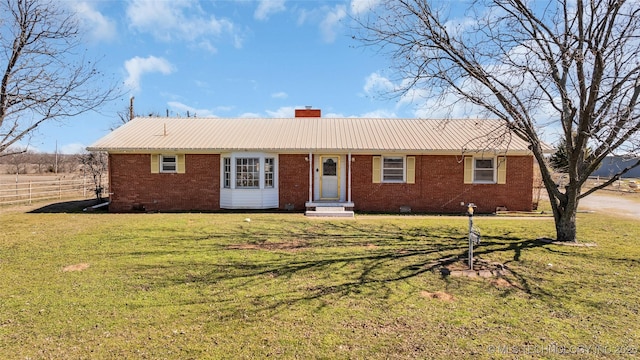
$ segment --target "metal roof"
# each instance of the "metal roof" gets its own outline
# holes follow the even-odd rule
[[[502,121],[493,119],[472,119],[454,120],[420,119],[344,118],[183,118],[139,117],[125,124],[91,145],[87,150],[115,152],[158,152],[162,151],[205,152],[246,151],[299,152],[324,151],[329,152],[378,153],[390,152],[427,153],[490,151],[514,153],[528,153],[528,143],[507,131]]]

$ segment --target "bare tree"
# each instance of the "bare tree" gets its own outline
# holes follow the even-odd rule
[[[117,111],[117,115],[118,119],[111,125],[110,130],[112,131],[121,126],[132,120],[136,116],[134,110],[134,99],[133,95],[130,99],[129,105],[125,108],[121,110]]]
[[[96,63],[88,60],[78,53],[81,47],[81,40],[78,24],[74,15],[63,8],[58,1],[22,0],[0,0],[0,94],[0,156],[8,154],[9,147],[26,138],[43,122],[53,120],[61,120],[98,108],[118,95],[116,86],[104,82],[104,76],[97,67]]]
[[[8,162],[9,166],[7,169],[7,174],[27,174],[29,166],[29,157],[32,153],[31,151],[25,148],[12,148],[11,155],[7,157]]]
[[[89,152],[78,156],[79,161],[82,165],[85,172],[91,175],[93,182],[96,198],[99,202],[102,201],[103,183],[103,178],[107,171],[108,167],[108,157],[106,153],[102,152]]]
[[[419,95],[438,104],[458,107],[468,106],[486,115],[502,119],[511,133],[529,142],[534,156],[540,166],[542,178],[550,199],[555,221],[557,239],[561,241],[576,241],[576,211],[580,199],[610,184],[632,168],[640,165],[640,159],[618,173],[610,180],[583,193],[581,187],[608,154],[639,154],[640,113],[637,104],[640,93],[640,7],[637,1],[613,0],[558,0],[536,1],[514,0],[475,0],[461,18],[450,16],[460,9],[444,8],[448,5],[457,6],[461,3],[421,0],[385,0],[371,12],[357,19],[361,29],[356,38],[390,56],[399,79],[398,91],[402,94]],[[563,189],[557,186],[546,163],[543,140],[546,131],[558,131],[566,146],[568,183]]]

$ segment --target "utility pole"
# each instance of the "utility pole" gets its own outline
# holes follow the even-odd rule
[[[55,152],[55,156],[54,173],[57,174],[58,174],[58,150],[57,139],[56,141]]]
[[[129,114],[129,121],[131,121],[134,117],[134,97],[133,95],[130,99]]]

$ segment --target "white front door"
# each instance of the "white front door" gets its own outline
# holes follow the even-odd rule
[[[339,199],[340,189],[339,190],[340,178],[340,171],[339,156],[320,156],[321,167],[320,194],[321,200],[335,200]]]

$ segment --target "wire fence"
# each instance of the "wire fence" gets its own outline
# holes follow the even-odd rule
[[[96,186],[91,178],[85,177],[78,179],[61,179],[30,181],[26,181],[11,183],[0,183],[0,205],[30,204],[36,201],[58,199],[81,198],[87,199],[96,196]],[[108,193],[107,182],[101,184],[103,197]]]

